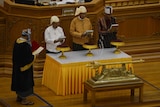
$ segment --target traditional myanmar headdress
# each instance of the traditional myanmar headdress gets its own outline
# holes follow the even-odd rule
[[[27,29],[23,29],[22,32],[22,36],[28,36],[28,41],[27,39],[28,44],[32,45],[31,44],[31,36],[30,38],[31,33],[31,29],[29,28]]]
[[[75,15],[76,16],[80,14],[81,13],[86,13],[87,11],[87,10],[85,6],[81,6],[78,8],[76,8]]]
[[[31,34],[31,29],[29,28],[27,29],[23,29],[22,32],[22,36],[30,36]]]
[[[52,16],[50,20],[50,24],[52,24],[54,22],[59,22],[59,18],[56,16]]]
[[[112,6],[106,6],[105,9],[104,9],[106,14],[112,14],[113,13],[113,9]]]

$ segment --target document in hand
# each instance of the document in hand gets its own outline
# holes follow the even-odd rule
[[[40,46],[36,41],[32,41],[32,54],[35,55],[40,53],[44,48],[45,47]]]
[[[93,32],[93,30],[87,30],[83,33],[86,35],[87,33],[87,35],[91,35]]]
[[[40,46],[40,47],[31,53],[34,55],[36,55],[40,53],[44,48],[45,47]]]
[[[112,32],[117,31],[117,29],[119,25],[120,24],[112,24],[109,30]]]
[[[93,33],[93,30],[86,30],[85,33]]]
[[[66,39],[66,37],[61,37],[58,39]]]

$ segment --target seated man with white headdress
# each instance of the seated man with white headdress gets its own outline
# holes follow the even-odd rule
[[[93,35],[89,33],[86,33],[87,30],[92,30],[92,25],[89,18],[86,17],[87,10],[86,7],[82,6],[78,7],[80,8],[76,8],[75,16],[77,16],[71,21],[70,28],[70,33],[73,38],[73,48],[72,46],[73,51],[81,50],[85,50],[85,48],[83,48],[83,44],[88,43],[92,37]]]
[[[117,22],[116,21],[115,17],[112,16],[113,10],[112,6],[107,6],[103,9],[105,10],[104,15],[103,17],[99,18],[98,23],[98,27],[99,37],[98,44],[99,48],[108,48],[115,47],[109,43],[112,41],[117,40],[116,33],[117,35],[117,29],[113,30],[111,30],[111,26],[114,24],[115,25],[119,25],[115,23]]]
[[[46,53],[53,53],[57,54],[55,53],[60,53],[60,51],[56,50],[57,46],[61,45],[65,42],[65,38],[66,38],[64,34],[64,32],[62,28],[62,27],[59,26],[59,21],[60,21],[58,17],[56,16],[52,16],[50,20],[50,23],[51,25],[45,29],[44,38],[45,38],[46,46]]]

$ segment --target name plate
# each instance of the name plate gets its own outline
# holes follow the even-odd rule
[[[65,16],[74,15],[75,11],[75,8],[63,8],[62,11],[62,15]]]

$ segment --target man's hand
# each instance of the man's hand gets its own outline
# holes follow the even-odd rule
[[[63,42],[64,38],[59,38],[58,40],[59,42]]]
[[[65,38],[59,38],[59,39],[54,41],[54,43],[61,42],[62,43],[63,42]]]
[[[86,36],[86,32],[84,32],[81,36],[81,37],[85,37]]]
[[[91,37],[91,33],[87,32],[84,32],[81,37],[85,37],[86,36]]]

